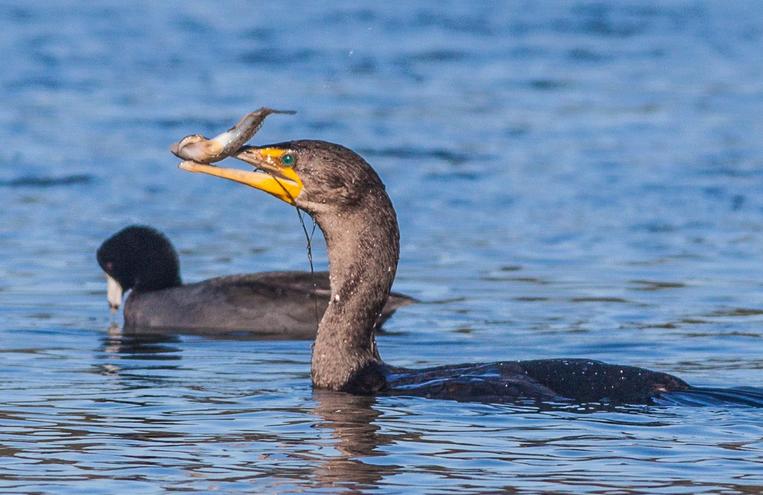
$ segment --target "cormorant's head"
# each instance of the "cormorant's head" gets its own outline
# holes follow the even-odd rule
[[[109,305],[114,309],[120,306],[123,293],[131,289],[146,291],[157,290],[180,285],[179,264],[177,255],[170,241],[160,232],[150,227],[134,225],[123,229],[102,243],[97,252],[97,261],[107,276]]]
[[[189,162],[184,162],[180,165],[184,170],[203,173],[225,178],[245,184],[273,195],[312,214],[347,209],[358,203],[370,192],[384,186],[376,173],[364,159],[346,147],[322,141],[303,140],[260,146],[244,146],[233,156],[255,167],[255,171],[222,168]]]

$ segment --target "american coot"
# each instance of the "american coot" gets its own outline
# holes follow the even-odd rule
[[[323,232],[327,243],[330,271],[330,303],[320,323],[312,354],[312,380],[315,387],[360,394],[391,393],[462,400],[511,401],[522,399],[596,401],[643,403],[664,392],[690,389],[685,382],[671,375],[635,367],[613,365],[584,359],[558,359],[453,365],[424,369],[404,369],[385,364],[378,353],[374,335],[378,317],[382,312],[395,275],[399,254],[399,233],[395,211],[378,175],[363,158],[343,146],[320,141],[293,141],[257,147],[243,147],[233,155],[258,169],[254,171],[222,168],[187,161],[180,164],[181,169],[230,179],[267,192],[311,214]]]
[[[178,257],[170,241],[160,232],[150,227],[135,225],[124,228],[105,241],[97,251],[98,263],[107,275],[108,299],[111,308],[117,308],[121,303],[123,291],[132,290],[124,305],[124,325],[129,328],[156,328],[205,331],[214,333],[240,331],[250,332],[266,338],[307,339],[315,337],[318,319],[326,309],[330,292],[328,272],[270,272],[224,276],[185,285],[181,283]],[[413,299],[393,292],[380,314],[380,322],[386,319],[398,308],[413,303]]]

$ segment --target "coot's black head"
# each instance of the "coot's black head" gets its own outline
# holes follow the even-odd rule
[[[170,241],[161,233],[155,229],[145,226],[135,225],[127,227],[113,235],[102,244],[97,252],[97,261],[106,274],[111,278],[109,290],[109,301],[113,307],[118,307],[122,292],[132,289],[140,291],[153,291],[181,285],[178,257]],[[113,288],[114,281],[119,288]]]

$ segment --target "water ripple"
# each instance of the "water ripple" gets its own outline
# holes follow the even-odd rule
[[[760,492],[763,427],[758,409],[728,405],[729,395],[757,406],[763,373],[760,357],[763,291],[762,144],[761,6],[747,2],[565,2],[368,4],[296,2],[286,11],[280,3],[137,2],[10,2],[0,10],[2,56],[0,125],[3,211],[0,230],[0,491],[23,493],[295,493],[697,493]],[[395,288],[426,302],[400,309],[377,341],[385,360],[403,366],[431,366],[456,362],[581,356],[675,373],[706,391],[636,408],[583,404],[475,404],[404,397],[356,397],[310,390],[310,343],[178,334],[123,334],[107,310],[104,280],[92,256],[100,241],[129,223],[150,223],[166,232],[181,250],[184,278],[193,281],[223,274],[281,269],[306,270],[304,240],[293,210],[240,186],[181,173],[166,147],[183,135],[198,132],[212,135],[261,104],[298,110],[297,117],[270,120],[254,140],[258,143],[317,137],[357,149],[380,172],[399,214],[402,256]],[[327,256],[319,235],[314,242],[316,265],[325,269]]]

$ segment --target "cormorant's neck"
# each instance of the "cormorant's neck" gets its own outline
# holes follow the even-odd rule
[[[385,191],[381,188],[369,191],[359,203],[338,212],[316,214],[315,218],[322,230],[327,243],[330,273],[331,301],[319,325],[312,357],[312,382],[317,387],[368,394],[383,385],[383,380],[361,376],[370,369],[378,369],[382,362],[375,344],[375,327],[389,294],[396,270],[399,256],[399,232],[395,212]]]

